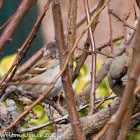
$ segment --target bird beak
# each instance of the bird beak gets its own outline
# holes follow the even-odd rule
[[[113,79],[112,82],[113,86],[112,84],[113,88],[116,86],[117,82],[118,81]]]

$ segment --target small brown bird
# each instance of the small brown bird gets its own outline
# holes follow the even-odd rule
[[[28,82],[39,83],[52,83],[54,79],[58,74],[60,72],[60,68],[59,59],[58,50],[56,42],[50,42],[47,46],[47,50],[45,52],[43,56],[30,70],[26,75],[24,79],[24,82]],[[27,91],[33,92],[39,94],[44,93],[42,92],[46,91],[49,86],[50,85],[40,85],[22,84],[24,85],[20,85],[19,88],[24,90]],[[47,94],[46,98],[50,98],[58,95],[62,88],[62,86],[61,77],[60,77],[55,84],[54,88]]]

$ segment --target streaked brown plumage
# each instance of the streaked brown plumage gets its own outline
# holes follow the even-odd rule
[[[31,82],[36,83],[49,83],[53,82],[53,81],[56,76],[60,71],[59,59],[58,55],[58,51],[56,42],[52,42],[48,44],[46,52],[44,54],[43,58],[40,60],[33,66],[22,80],[23,81]],[[33,92],[39,94],[44,93],[42,92],[46,91],[49,86],[47,85],[31,85],[23,84],[25,85],[20,85],[19,88],[20,88],[27,91]],[[62,88],[61,78],[59,78],[56,83],[53,89],[48,93],[46,97],[48,98],[52,97],[57,96],[60,91]]]

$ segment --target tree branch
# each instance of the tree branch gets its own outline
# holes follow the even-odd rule
[[[10,41],[16,31],[22,22],[25,16],[32,7],[37,1],[38,0],[23,0],[18,9],[17,10],[17,11],[14,15],[14,16],[4,31],[0,38],[0,53],[2,53],[6,46]]]

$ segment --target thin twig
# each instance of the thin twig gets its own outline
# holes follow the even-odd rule
[[[110,125],[111,124],[107,123],[105,125],[99,133],[94,137],[93,138],[92,140],[100,140],[105,134],[108,130]]]
[[[110,39],[108,42],[104,44],[97,48],[100,52],[103,48],[104,48],[108,46],[112,46],[111,45]],[[123,39],[124,38],[123,34],[122,36],[117,37],[113,39],[112,40],[114,44],[116,42]]]
[[[78,22],[77,20],[77,28],[79,28],[86,20],[86,14],[84,13],[80,18]],[[95,5],[90,11],[90,15],[92,16],[95,12],[97,9],[96,7],[95,9]]]
[[[68,63],[64,72],[62,75],[62,80],[64,92],[66,96],[66,103],[68,111],[70,117],[70,121],[73,129],[73,134],[74,132],[75,139],[84,140],[85,138],[81,125],[81,124],[78,113],[76,109],[76,107],[74,97],[74,92],[72,86],[72,84],[70,76],[69,63]],[[64,35],[63,26],[61,10],[60,3],[56,0],[56,2],[54,2],[52,9],[53,13],[54,25],[55,30],[55,34],[56,42],[58,43],[59,47],[58,47],[60,63],[60,68],[63,68],[65,61],[67,57],[67,49],[64,42]],[[72,40],[70,39],[69,41],[73,41],[68,43],[70,43],[70,46],[68,47],[72,47],[73,43],[74,43],[72,38]],[[71,55],[73,55],[74,49],[73,51],[69,57],[69,61],[71,59]],[[73,30],[72,27],[71,29]],[[73,35],[75,36],[74,33]],[[74,48],[70,48],[72,49]]]
[[[55,105],[55,103],[51,101],[46,99],[45,102],[46,103],[52,106],[61,116],[65,116],[66,115],[57,105],[56,103]]]
[[[83,52],[77,64],[75,69],[74,70],[73,74],[72,75],[72,82],[74,82],[76,78],[79,74],[80,70],[86,59],[88,55],[86,52]],[[91,25],[93,34],[96,28],[97,24],[96,25],[99,15],[99,13],[94,20]],[[88,50],[90,46],[90,38],[88,34],[86,41],[85,46],[84,44],[84,49]],[[96,9],[97,11],[102,7],[104,3],[104,0],[100,0]],[[95,11],[93,15],[95,15],[95,13],[96,11]]]
[[[113,33],[112,26],[111,18],[110,14],[109,9],[110,11],[110,5],[108,3],[108,14],[110,27],[110,38],[111,46],[111,50],[113,50],[114,46],[113,42],[113,38],[112,31]]]
[[[14,16],[15,15],[11,16],[0,28],[0,31],[11,21]]]
[[[112,93],[111,91],[109,94],[104,97],[104,99],[102,99],[102,101],[96,105],[95,110],[96,112],[96,109],[100,107],[102,103],[103,104],[106,100]]]
[[[90,56],[92,53],[96,54],[100,54],[106,56],[108,58],[115,58],[113,56],[107,55],[102,52],[97,50],[93,52],[85,49],[79,48],[77,48],[77,50],[81,50],[87,52]]]
[[[109,10],[110,14],[111,14],[124,24],[126,26],[130,28],[130,29],[137,30],[133,27],[132,27],[125,22],[124,21],[123,19],[122,19],[114,13],[113,14],[113,10]],[[128,18],[129,14],[126,15],[128,15],[126,19]],[[129,13],[130,13],[130,12],[129,11]]]
[[[136,113],[136,114],[132,116],[132,119],[134,119],[140,116],[140,112]]]
[[[22,22],[25,16],[31,8],[37,1],[38,0],[25,0],[23,1],[22,1],[17,11],[14,15],[12,19],[4,31],[0,38],[0,52],[2,53],[6,46],[11,40],[11,39]]]
[[[88,115],[92,115],[94,113],[95,107],[95,83],[96,69],[96,54],[93,54],[92,52],[92,61],[91,76],[91,84],[90,99],[90,103]],[[92,33],[92,29],[93,28],[89,27],[88,32],[90,37],[91,47],[91,51],[94,52],[95,52],[96,48],[95,47],[95,43],[94,38]],[[87,19],[87,23],[90,23],[91,18],[90,15],[89,11],[88,0],[84,0],[85,14],[86,12]]]
[[[1,0],[0,3],[0,13],[2,8],[2,7],[4,3],[4,0]]]
[[[126,54],[130,53],[128,51],[127,41],[126,36],[126,28],[124,24],[123,24],[124,26],[123,25],[124,29],[124,42],[126,50]],[[124,15],[123,23],[125,23],[126,23],[126,19],[127,15]]]
[[[139,85],[135,88],[134,95],[135,97],[140,91],[140,85]]]
[[[25,81],[27,82],[17,82],[19,83],[12,82],[4,83],[0,84],[0,87],[5,87],[6,86],[13,85],[17,86],[18,85],[26,84],[29,85],[27,84],[32,85],[50,85],[52,83],[44,83],[38,82],[40,83],[35,82],[31,82]]]

